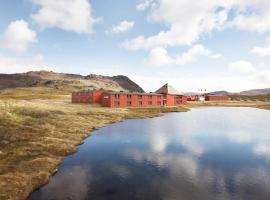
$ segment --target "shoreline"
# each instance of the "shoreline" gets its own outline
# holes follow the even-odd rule
[[[58,168],[61,164],[66,156],[76,153],[78,146],[83,144],[86,138],[90,137],[92,132],[109,124],[116,123],[128,119],[135,119],[156,117],[169,112],[187,112],[189,109],[185,107],[166,107],[132,108],[119,108],[115,109],[92,106],[88,104],[72,104],[62,100],[34,100],[30,101],[24,100],[0,100],[0,106],[1,110],[0,117],[0,129],[5,129],[7,135],[3,134],[5,139],[0,142],[1,151],[0,156],[0,199],[9,199],[16,200],[27,199],[32,192],[46,184],[51,176],[56,173]],[[9,138],[9,133],[14,133],[17,138]]]
[[[245,107],[256,108],[261,109],[270,110],[270,102],[261,102],[247,101],[243,102],[239,101],[214,101],[210,102],[188,102],[187,107],[190,108],[207,107]]]
[[[136,119],[158,117],[164,113],[175,112],[186,112],[192,108],[217,107],[215,106],[232,107],[249,107],[265,109],[270,109],[270,103],[246,102],[209,102],[205,103],[195,102],[189,103],[185,106],[181,107],[157,107],[135,108],[106,108],[95,105],[85,104],[72,104],[68,99],[23,100],[5,99],[0,101],[0,130],[3,129],[14,137],[8,138],[9,134],[1,136],[0,147],[0,199],[12,199],[16,200],[27,199],[32,192],[46,184],[52,175],[56,173],[58,168],[62,163],[66,156],[76,153],[78,146],[83,144],[86,138],[91,137],[92,132],[107,125],[130,119]]]

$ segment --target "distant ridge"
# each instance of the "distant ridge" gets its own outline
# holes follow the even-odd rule
[[[53,88],[70,91],[76,90],[87,89],[98,89],[102,88],[106,90],[120,91],[139,92],[144,92],[144,90],[137,84],[127,77],[122,75],[115,76],[109,77],[111,76],[105,76],[92,74],[85,76],[76,74],[60,73],[55,72],[51,71],[31,71],[26,73],[6,74],[0,74],[0,89],[16,88],[29,87],[48,87]]]
[[[214,92],[207,93],[210,95],[221,95],[219,96],[224,95],[228,95],[232,94],[226,91],[216,91]]]
[[[256,89],[244,91],[240,92],[241,95],[261,95],[270,94],[270,88],[267,88],[263,89]]]
[[[236,93],[232,93],[225,91],[217,91],[209,93],[211,95],[225,95],[229,96],[232,100],[249,101],[263,101],[267,102],[270,101],[270,88],[265,88],[267,89],[255,89],[251,90],[243,91]]]
[[[267,88],[263,89],[257,89],[242,91],[237,93],[233,93],[226,91],[216,91],[208,93],[208,94],[213,95],[241,95],[248,96],[261,95],[265,95],[270,94],[270,88]]]

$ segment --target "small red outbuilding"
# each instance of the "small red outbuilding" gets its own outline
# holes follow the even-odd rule
[[[228,101],[229,99],[229,97],[224,95],[206,95],[205,97],[205,101]]]

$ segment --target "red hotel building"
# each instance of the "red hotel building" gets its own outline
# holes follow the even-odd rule
[[[178,105],[185,104],[187,100],[186,96],[185,96],[167,84],[166,84],[154,93],[141,93],[119,92],[113,92],[101,90],[84,91],[76,92],[72,92],[72,103],[97,103],[103,106],[108,107],[136,107],[159,106],[174,106]]]

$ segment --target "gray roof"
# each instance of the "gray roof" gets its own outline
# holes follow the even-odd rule
[[[182,95],[184,94],[178,91],[167,83],[167,84],[164,85],[154,93],[167,94]]]

